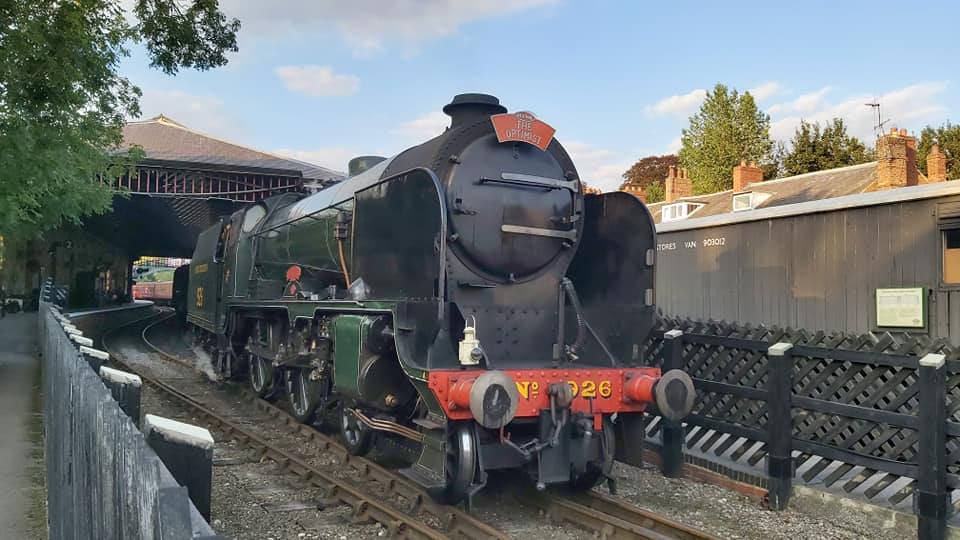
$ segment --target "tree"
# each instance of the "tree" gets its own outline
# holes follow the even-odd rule
[[[717,84],[712,92],[708,92],[700,110],[689,119],[689,126],[683,130],[681,141],[682,145],[679,155],[680,163],[687,168],[693,182],[694,194],[705,194],[732,188],[732,168],[742,160],[755,161],[764,166],[770,162],[773,143],[769,135],[770,117],[758,109],[754,100],[749,92],[740,93],[721,84]]]
[[[643,189],[644,195],[648,203],[658,202],[664,199],[665,193],[664,183],[669,167],[678,165],[679,161],[676,155],[649,156],[642,158],[632,165],[622,176],[625,180],[620,187],[622,191],[627,185]]]
[[[939,144],[941,153],[946,154],[947,178],[951,180],[960,179],[960,141],[960,125],[953,125],[948,122],[936,128],[928,126],[923,129],[918,144],[918,167],[925,175],[928,173],[926,159],[933,144]]]
[[[9,0],[0,3],[0,235],[14,236],[30,234],[109,209],[114,192],[109,181],[141,155],[138,151],[119,151],[125,119],[139,115],[140,90],[118,72],[119,61],[128,54],[128,45],[143,40],[153,65],[172,75],[184,67],[204,70],[226,64],[226,52],[236,51],[237,20],[228,20],[219,10],[217,0],[136,0],[133,12],[135,19],[127,19],[119,0]]]
[[[672,155],[652,156],[644,157],[631,166],[622,176],[625,180],[624,185],[629,184],[640,187],[646,187],[655,183],[662,183],[666,177],[670,166],[677,166],[679,163],[678,156]]]
[[[650,204],[665,200],[665,187],[662,182],[650,184],[644,188],[644,194],[647,203]]]
[[[846,126],[841,118],[835,118],[821,128],[820,124],[801,121],[790,143],[791,148],[788,154],[784,157],[783,164],[785,171],[789,176],[869,162],[872,158],[865,144],[855,137],[847,134]]]

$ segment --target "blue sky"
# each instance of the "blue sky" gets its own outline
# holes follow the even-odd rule
[[[888,124],[914,131],[955,118],[960,94],[954,79],[960,45],[953,35],[960,4],[885,2],[654,2],[547,0],[462,1],[458,0],[312,0],[220,0],[224,11],[242,21],[239,49],[225,68],[204,72],[184,71],[172,78],[150,69],[144,53],[136,48],[121,71],[143,89],[143,117],[164,114],[192,128],[242,144],[342,170],[353,154],[392,154],[441,132],[446,123],[440,109],[456,93],[474,91],[496,94],[510,110],[529,110],[557,129],[556,136],[570,151],[584,180],[603,189],[615,189],[624,170],[639,157],[676,151],[682,129],[707,90],[718,82],[752,92],[772,118],[774,137],[788,140],[800,118],[823,122],[835,116],[845,118],[853,133],[873,143],[875,116],[864,103],[879,98]]]

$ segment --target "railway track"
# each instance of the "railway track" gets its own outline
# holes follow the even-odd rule
[[[253,450],[263,459],[269,459],[308,484],[323,489],[328,501],[350,506],[355,519],[375,521],[385,526],[392,537],[433,539],[454,538],[477,539],[505,539],[510,537],[459,508],[437,503],[417,486],[405,478],[368,459],[351,455],[336,439],[308,425],[299,423],[292,415],[238,385],[231,385],[244,399],[288,430],[307,439],[318,451],[335,457],[340,466],[348,469],[364,482],[373,482],[378,488],[374,494],[356,484],[316,467],[214,411],[202,402],[159,378],[150,376],[126,361],[123,355],[110,350],[106,340],[113,332],[157,318],[144,326],[139,336],[144,345],[166,360],[193,371],[194,365],[154,344],[146,335],[151,329],[173,317],[174,313],[163,313],[110,330],[101,340],[114,361],[128,371],[136,373],[148,384],[203,418],[211,428]],[[590,532],[602,539],[652,539],[708,540],[715,537],[614,498],[592,491],[580,495],[564,496],[547,493],[531,493],[529,499],[555,523],[567,523]],[[390,498],[401,501],[400,505],[391,505],[382,501]]]

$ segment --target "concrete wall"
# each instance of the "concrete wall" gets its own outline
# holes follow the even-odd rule
[[[129,418],[122,411],[105,386],[69,340],[53,315],[49,304],[43,303],[40,310],[40,339],[43,355],[43,403],[48,499],[48,518],[50,538],[54,540],[78,538],[119,538],[158,539],[217,538],[190,501],[186,488],[180,487]]]

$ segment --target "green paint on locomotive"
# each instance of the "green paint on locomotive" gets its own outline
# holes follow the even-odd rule
[[[334,318],[331,332],[335,342],[334,386],[337,391],[345,395],[355,398],[360,397],[359,378],[359,365],[360,353],[365,330],[369,330],[369,324],[364,325],[367,317],[363,315],[339,315]]]
[[[224,269],[221,251],[221,257],[217,257],[219,248],[222,244],[221,237],[223,222],[204,231],[199,235],[196,248],[190,266],[190,275],[186,302],[188,309],[188,321],[208,331],[216,333],[219,320],[222,320],[222,311],[220,307],[220,291]]]

